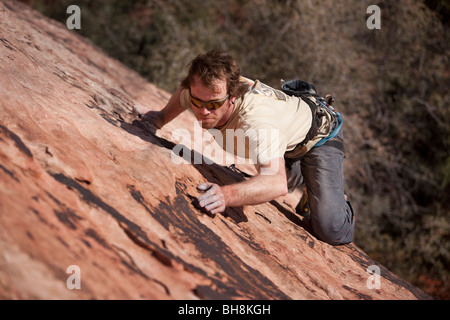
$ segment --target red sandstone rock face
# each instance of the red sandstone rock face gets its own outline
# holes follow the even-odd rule
[[[131,117],[131,106],[136,102],[156,110],[164,106],[170,95],[151,84],[63,26],[13,1],[7,0],[0,3],[0,298],[9,299],[333,299],[412,299],[428,297],[372,260],[353,244],[336,247],[323,243],[310,234],[307,223],[297,216],[292,208],[299,196],[293,195],[261,205],[227,209],[224,214],[211,217],[197,210],[192,202],[198,194],[195,186],[206,181],[222,184],[238,181],[243,178],[220,164],[175,164],[172,160],[172,131],[185,126],[192,133],[192,116],[187,112],[156,134]],[[79,266],[81,289],[69,290],[67,268],[72,265]],[[366,269],[376,264],[381,270],[380,288],[372,289],[367,286],[370,275]]]

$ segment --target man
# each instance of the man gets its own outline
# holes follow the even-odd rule
[[[352,209],[344,194],[343,137],[335,118],[325,111],[319,118],[316,106],[307,99],[289,95],[258,82],[241,77],[239,67],[232,57],[223,50],[215,49],[197,57],[191,62],[188,74],[162,111],[148,111],[142,118],[153,123],[156,127],[161,128],[188,108],[192,109],[193,113],[204,129],[215,129],[225,133],[226,130],[243,130],[247,138],[242,141],[245,145],[245,156],[254,155],[258,174],[245,181],[229,185],[220,186],[213,183],[203,183],[197,188],[205,193],[198,197],[199,205],[212,214],[223,212],[228,207],[261,204],[286,194],[302,184],[306,185],[307,204],[312,228],[317,238],[334,245],[344,244],[353,241],[354,217]],[[226,150],[234,141],[226,141],[227,134],[222,134],[223,141],[216,141]],[[333,128],[336,136],[332,139],[325,142],[329,137]],[[322,146],[315,146],[322,141]]]

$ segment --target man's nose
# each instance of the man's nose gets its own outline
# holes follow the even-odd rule
[[[201,109],[200,107],[200,113],[203,115],[207,115],[211,113],[210,109],[209,111],[204,105]]]

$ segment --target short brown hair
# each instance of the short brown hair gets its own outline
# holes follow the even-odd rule
[[[232,96],[239,98],[243,96],[248,90],[248,85],[240,80],[240,68],[232,56],[222,49],[214,49],[204,54],[200,54],[196,58],[192,60],[189,66],[189,72],[185,79],[181,81],[181,86],[186,89],[189,89],[194,80],[193,79],[195,75],[199,77],[203,84],[212,91],[216,91],[215,82],[218,80],[226,80],[228,93]]]

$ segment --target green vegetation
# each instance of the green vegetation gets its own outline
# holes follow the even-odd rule
[[[348,190],[357,214],[356,244],[377,260],[399,275],[437,298],[449,298],[450,234],[449,206],[450,176],[449,53],[450,36],[448,19],[450,7],[449,1],[404,0],[400,1],[355,0],[335,1],[255,0],[251,1],[147,0],[134,1],[102,0],[92,1],[34,0],[31,4],[40,11],[64,23],[68,17],[66,7],[76,3],[82,10],[82,30],[75,31],[89,38],[106,52],[139,72],[150,81],[169,91],[173,91],[185,73],[185,66],[199,53],[217,47],[229,49],[240,64],[244,74],[278,88],[281,79],[299,78],[314,83],[321,94],[332,93],[336,96],[336,107],[344,114],[347,149],[347,178]],[[366,7],[375,3],[381,8],[381,30],[369,30],[366,26]]]

